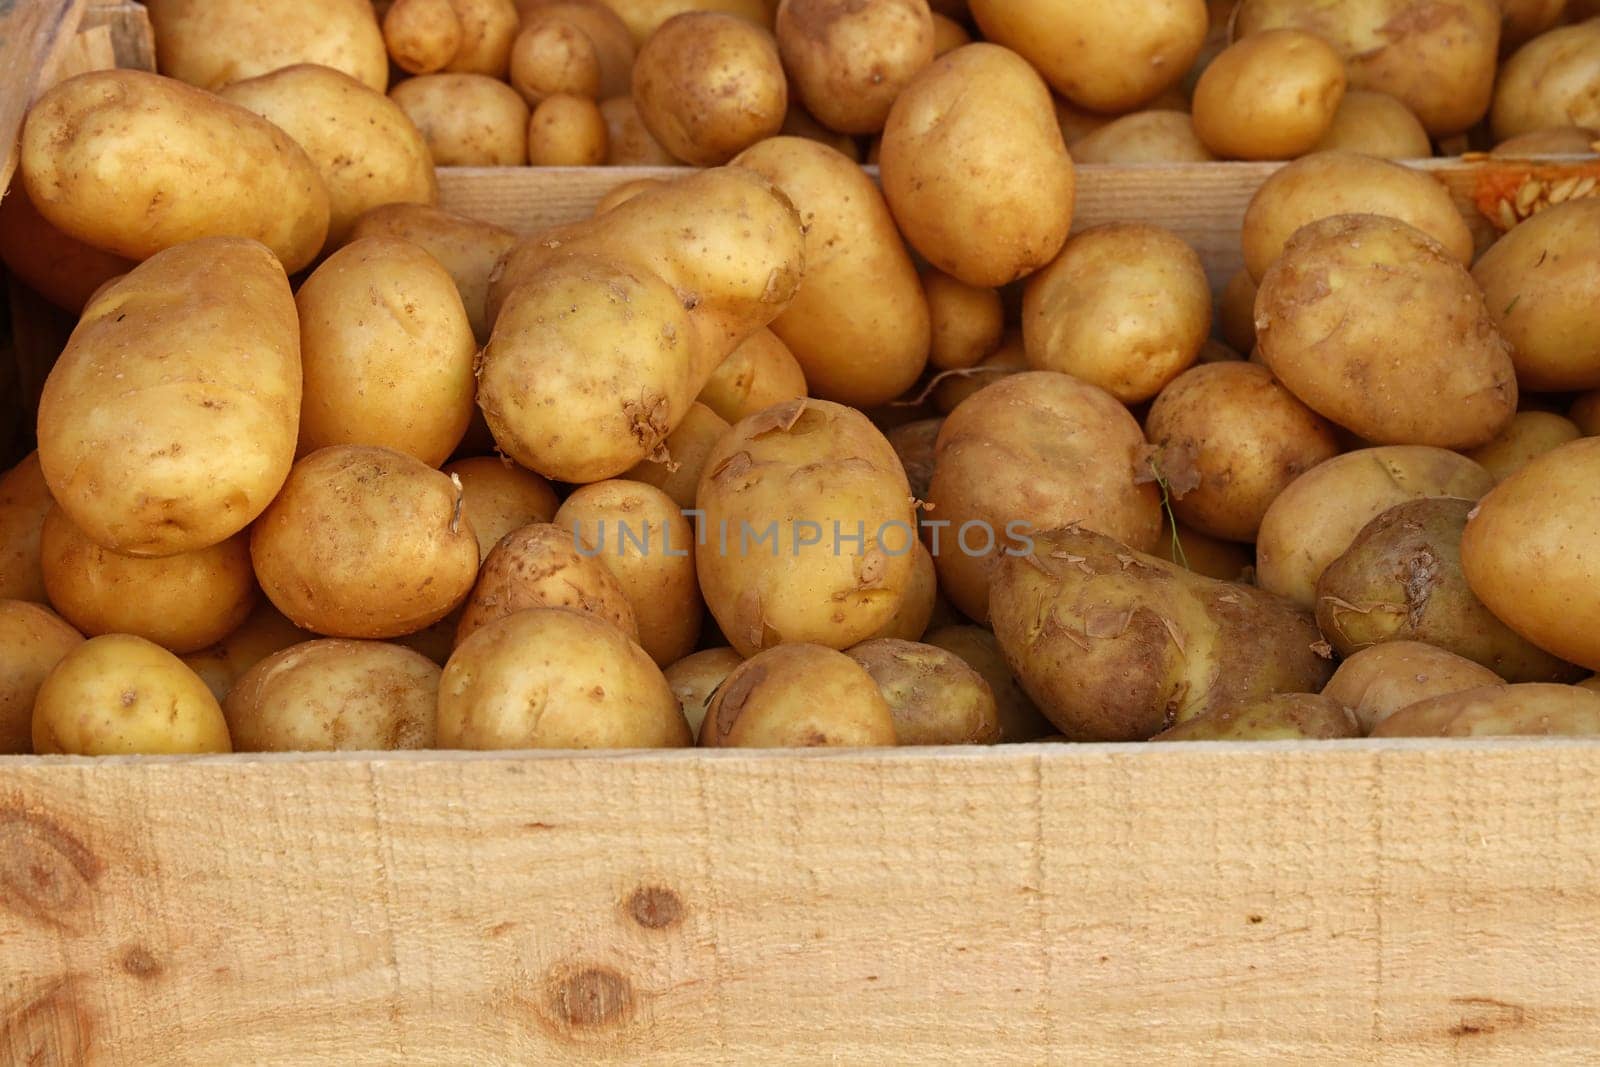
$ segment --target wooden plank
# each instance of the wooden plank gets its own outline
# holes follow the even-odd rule
[[[1591,742],[1510,741],[1037,746],[868,753],[423,754],[374,758],[0,759],[0,1062],[133,1064],[180,1050],[188,1063],[751,1063],[1330,1062],[1591,1063],[1600,1025],[1600,749]]]
[[[157,70],[154,36],[148,13],[143,4],[134,2],[104,2],[93,0],[84,12],[80,25],[82,29],[104,26],[110,35],[115,57],[114,67],[152,71]]]
[[[85,0],[0,0],[0,73],[0,141],[0,194],[7,188],[16,165],[17,140],[27,108],[42,86],[50,84],[49,78],[77,30]]]

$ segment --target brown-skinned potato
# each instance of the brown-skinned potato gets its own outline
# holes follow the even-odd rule
[[[504,536],[484,560],[476,582],[462,609],[454,643],[458,649],[474,632],[509,615],[533,608],[564,608],[592,616],[608,624],[633,641],[638,642],[639,630],[631,601],[615,575],[598,556],[599,550],[582,540],[576,530],[551,523],[532,523]]]
[[[783,64],[803,105],[825,126],[848,134],[869,134],[881,131],[893,102],[913,76],[933,60],[935,43],[933,18],[925,0],[783,0],[778,6],[775,29]]]
[[[935,646],[891,638],[868,640],[847,650],[847,655],[868,671],[891,709],[898,745],[993,744],[1000,740],[1001,729],[994,695],[983,677],[956,654]]]
[[[1374,645],[1345,658],[1321,692],[1356,713],[1363,735],[1371,732],[1375,725],[1402,708],[1433,697],[1488,685],[1501,685],[1505,681],[1488,668],[1434,646],[1414,641],[1396,640]]]
[[[788,105],[788,88],[776,42],[768,31],[739,18],[715,12],[688,12],[666,20],[642,46],[632,69],[632,96],[640,118],[655,140],[677,159],[695,166],[715,166],[725,163],[751,144],[779,133]]]
[[[1173,726],[1152,737],[1150,741],[1244,741],[1323,740],[1364,736],[1354,711],[1323,695],[1308,693],[1280,693],[1215,710]]]
[[[714,694],[698,734],[700,747],[759,747],[763,748],[892,746],[898,743],[892,713],[879,688],[866,669],[839,651],[812,644],[784,644],[761,652],[733,670]]]

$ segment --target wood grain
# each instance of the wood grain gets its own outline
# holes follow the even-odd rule
[[[17,139],[27,108],[53,71],[77,30],[86,0],[0,0],[0,75],[0,192],[8,188],[16,163]]]
[[[111,38],[115,58],[114,67],[152,71],[157,69],[153,28],[144,4],[133,2],[104,2],[100,0],[91,0],[82,17],[79,28],[86,30],[96,27],[105,27]]]

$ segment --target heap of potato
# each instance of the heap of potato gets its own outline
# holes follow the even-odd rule
[[[1203,3],[935,5],[919,0],[702,4],[414,2],[317,4],[152,2],[164,75],[117,71],[79,75],[37,99],[22,130],[19,179],[0,206],[0,256],[14,275],[80,318],[38,405],[38,451],[0,479],[0,752],[124,753],[334,749],[857,745],[1600,732],[1600,626],[1600,206],[1594,173],[1577,167],[1479,240],[1444,187],[1363,137],[1325,142],[1356,85],[1438,138],[1475,124],[1498,91],[1520,134],[1568,127],[1600,78],[1600,20],[1559,28],[1563,5],[1507,5],[1506,33],[1533,38],[1494,75],[1502,22],[1492,5],[1459,0],[1412,27],[1400,3],[1347,4],[1337,25],[1326,7],[1246,1],[1228,15],[1238,40],[1197,77],[1192,136],[1227,156],[1299,157],[1260,186],[1239,233],[1243,270],[1215,294],[1201,258],[1179,235],[1135,219],[1071,233],[1076,175],[1062,127],[1078,108],[1131,112],[1182,86],[1211,25]],[[588,220],[526,235],[440,210],[434,166],[526,127],[557,133],[602,97],[626,102],[633,141],[711,169],[616,182]],[[1520,55],[1559,44],[1570,76],[1518,82]],[[864,136],[875,137],[882,187],[856,164]],[[969,16],[989,40],[966,43],[949,17]]]

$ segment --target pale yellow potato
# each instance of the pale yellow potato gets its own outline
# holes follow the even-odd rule
[[[946,15],[935,11],[932,15],[933,22],[934,56],[936,58],[966,44],[971,43],[972,38],[965,26]]]
[[[663,668],[689,654],[699,639],[704,612],[695,569],[695,529],[676,503],[661,490],[641,482],[615,479],[580,487],[567,498],[551,522],[584,546],[583,553],[599,561],[616,580],[637,624],[637,642]]]
[[[1475,500],[1493,488],[1493,477],[1478,464],[1454,452],[1423,446],[1391,446],[1350,451],[1318,465],[1292,481],[1272,502],[1262,520],[1257,537],[1257,584],[1310,610],[1316,603],[1315,585],[1327,566],[1345,552],[1364,525],[1397,504],[1427,497],[1456,497]]]
[[[1415,641],[1389,641],[1365,648],[1344,659],[1321,693],[1354,711],[1365,735],[1400,709],[1431,698],[1483,686],[1504,684],[1504,680],[1486,667],[1435,646]]]
[[[773,405],[808,395],[808,384],[800,364],[784,342],[767,327],[750,334],[713,372],[696,399],[730,424]]]
[[[886,624],[870,636],[868,640],[892,638],[907,641],[918,641],[927,630],[939,605],[936,568],[931,552],[919,541],[913,546],[914,566],[911,579],[904,592],[898,609]]]
[[[209,238],[180,245],[154,256],[93,298],[44,386],[38,414],[39,460],[54,498],[94,542],[128,555],[157,556],[193,551],[224,541],[256,518],[282,486],[291,464],[301,399],[299,340],[292,295],[281,266],[266,247],[243,238]]]
[[[474,410],[476,345],[467,313],[451,275],[420,246],[396,237],[370,237],[354,240],[326,259],[300,287],[295,299],[299,315],[304,386],[297,454],[302,456],[331,445],[369,445],[395,449],[435,468],[449,458],[462,439]]]
[[[1217,158],[1196,134],[1193,120],[1188,112],[1173,110],[1144,110],[1115,119],[1071,143],[1071,154],[1076,164],[1115,164],[1122,165],[1209,162]]]
[[[665,21],[640,49],[632,71],[632,96],[640,118],[649,133],[677,159],[695,166],[715,166],[725,163],[747,147],[780,131],[788,104],[787,83],[776,43],[769,32],[740,18],[714,12],[687,12]]]
[[[730,644],[746,656],[783,642],[806,642],[844,649],[874,634],[896,614],[914,577],[916,532],[911,493],[896,453],[880,432],[857,410],[822,400],[796,400],[743,419],[718,441],[707,459],[696,498],[708,544],[696,551],[696,564],[704,599]]]
[[[536,166],[598,166],[604,164],[608,154],[606,121],[592,99],[574,95],[558,94],[546,97],[534,110],[529,120],[528,133],[529,162]]]
[[[232,82],[253,77],[295,64],[312,63],[332,68],[353,77],[380,93],[387,87],[388,63],[382,34],[372,5],[366,0],[149,0],[145,5],[154,31],[156,54],[162,74],[212,91]]]
[[[984,678],[995,700],[1000,729],[1000,743],[1012,743],[1038,740],[1055,731],[1055,727],[1041,714],[1017,681],[1005,661],[993,633],[982,627],[970,625],[952,625],[932,630],[924,639],[926,643],[953,653]]]
[[[128,634],[98,636],[73,647],[57,664],[39,688],[32,715],[31,734],[35,754],[102,755],[221,753],[232,751],[229,735],[219,704],[204,682],[172,653],[144,639]]]
[[[1245,36],[1216,56],[1197,80],[1193,101],[1193,123],[1198,138],[1213,152],[1224,158],[1251,160],[1291,159],[1311,150],[1329,129],[1346,88],[1346,72],[1339,53],[1317,35],[1294,29],[1274,29]]]
[[[1600,436],[1600,389],[1579,395],[1573,402],[1567,415],[1579,428],[1583,436]]]
[[[684,418],[665,440],[661,449],[628,470],[623,476],[629,479],[646,483],[662,490],[682,508],[694,508],[699,483],[708,457],[718,441],[730,430],[730,424],[705,404],[697,401],[691,405]]]
[[[533,107],[544,97],[561,91],[595,100],[626,96],[631,93],[631,69],[635,59],[635,44],[625,24],[610,7],[595,0],[552,0],[526,10],[511,55],[510,81]]]
[[[297,644],[262,659],[239,678],[221,705],[236,752],[389,751],[436,748],[436,719],[441,668],[417,652],[384,642],[324,639]]]
[[[782,61],[801,103],[825,126],[848,134],[868,134],[880,131],[897,96],[918,72],[933,61],[935,48],[934,22],[926,0],[783,0],[778,6],[775,29]]]
[[[1503,64],[1496,86],[1490,120],[1496,141],[1545,129],[1573,126],[1600,128],[1600,19],[1591,19],[1574,25],[1557,28],[1528,42]]]
[[[1233,361],[1194,367],[1170,383],[1154,401],[1146,421],[1147,437],[1160,449],[1155,458],[1169,484],[1170,505],[1179,520],[1205,535],[1253,543],[1264,515],[1277,495],[1301,474],[1340,453],[1332,426],[1305,406],[1264,368],[1245,362]]]
[[[520,22],[516,5],[510,0],[451,0],[462,29],[461,43],[443,70],[448,72],[484,75],[502,80],[507,75],[511,50]]]
[[[470,521],[462,513],[461,491],[449,477],[409,456],[383,447],[331,446],[298,460],[280,494],[252,528],[252,558],[260,587],[284,615],[301,627],[327,636],[383,638],[416,632],[445,616],[469,595],[479,566],[478,542]]]
[[[561,503],[550,483],[540,476],[498,456],[485,456],[459,460],[445,465],[441,471],[459,480],[462,494],[462,514],[471,524],[479,541],[480,558],[486,558],[493,547],[507,534],[530,524],[551,522]]]
[[[653,137],[640,118],[632,97],[628,95],[611,98],[601,102],[600,110],[607,123],[607,164],[614,166],[674,166],[679,161]]]
[[[1532,460],[1485,496],[1468,522],[1461,543],[1462,566],[1472,590],[1495,615],[1523,637],[1556,656],[1594,671],[1600,669],[1600,542],[1594,518],[1600,505],[1600,439],[1586,437],[1567,443]]]
[[[1108,113],[1132,111],[1181,79],[1199,53],[1210,27],[1206,0],[1126,0],[1122,3],[1061,3],[1054,0],[970,0],[969,7],[984,37],[1015,50],[1041,71],[1055,90],[1082,107]]]
[[[678,701],[657,666],[638,645],[612,626],[588,615],[558,607],[523,610],[480,629],[458,647],[445,667],[439,690],[438,743],[443,748],[480,749],[554,748],[559,749],[687,747],[694,742]]]
[[[1503,140],[1490,152],[1490,156],[1506,158],[1523,158],[1547,155],[1592,155],[1600,151],[1600,132],[1593,128],[1577,126],[1560,126],[1536,130]]]
[[[1373,737],[1591,736],[1600,734],[1600,693],[1578,686],[1543,683],[1486,686],[1438,696],[1399,710],[1374,728]]]
[[[1428,174],[1392,162],[1350,152],[1317,152],[1296,161],[1273,173],[1253,195],[1243,219],[1241,237],[1245,266],[1257,284],[1295,232],[1316,220],[1347,213],[1366,213],[1391,217],[1414,226],[1441,243],[1453,259],[1469,266],[1475,253],[1472,234],[1445,187]]]
[[[986,680],[958,655],[936,646],[892,638],[877,638],[854,646],[845,653],[868,671],[891,709],[898,745],[995,744],[1001,739],[1001,728],[995,698]]]
[[[329,226],[329,195],[314,163],[286,132],[247,109],[181,82],[134,70],[95,71],[60,83],[35,101],[23,126],[18,171],[36,208],[47,221],[70,236],[130,259],[143,260],[162,250],[193,239],[220,236],[252,238],[263,242],[292,274],[310,263],[322,246]]]
[[[931,329],[928,362],[938,370],[959,369],[974,366],[999,348],[1004,331],[1004,311],[1000,294],[994,288],[970,286],[938,270],[930,268],[921,274],[924,297],[928,308]]]
[[[380,22],[383,39],[389,55],[397,66],[408,73],[416,75],[434,73],[442,70],[454,58],[462,43],[463,27],[452,0],[394,0]]]
[[[1141,551],[1154,548],[1160,527],[1159,495],[1145,460],[1144,434],[1130,413],[1106,391],[1068,375],[1051,372],[1030,372],[1008,376],[968,398],[945,419],[937,441],[935,466],[927,497],[933,508],[922,515],[923,527],[939,524],[930,546],[936,558],[941,591],[967,616],[979,622],[987,621],[989,582],[1002,555],[1025,554],[1032,534],[1078,523],[1114,537]]]
[[[859,144],[855,137],[827,129],[812,116],[791,96],[783,125],[779,131],[781,135],[801,137],[823,143],[845,155],[854,162],[861,163],[861,153]]]
[[[884,129],[880,162],[883,191],[896,223],[911,245],[937,268],[970,285],[996,287],[1018,279],[1052,260],[1068,236],[1074,200],[1074,173],[1045,84],[1030,65],[1014,53],[991,43],[976,43],[952,51],[920,72],[897,98]]]
[[[760,652],[732,671],[715,693],[699,730],[700,747],[788,748],[807,747],[875,747],[896,745],[897,739],[892,711],[871,675],[860,665],[839,651],[813,644],[785,644]]]
[[[23,182],[14,182],[0,202],[0,260],[12,276],[56,306],[76,314],[80,312],[94,292],[107,282],[125,273],[135,265],[131,260],[92,246],[64,233],[42,217],[34,206]]]
[[[1518,413],[1496,437],[1486,444],[1466,452],[1467,456],[1480,464],[1499,482],[1504,480],[1535,458],[1583,435],[1570,419],[1549,412],[1527,411]]]
[[[519,166],[527,162],[527,127],[531,112],[521,98],[511,87],[487,75],[472,73],[440,73],[413,77],[397,83],[389,92],[390,99],[400,107],[420,132],[436,166]]]
[[[253,111],[287,132],[312,160],[328,192],[330,207],[328,241],[335,246],[343,242],[357,217],[372,207],[399,202],[433,204],[439,196],[430,150],[413,123],[392,100],[344,74],[325,67],[300,65],[232,84],[221,91],[223,98]]]
[[[1433,148],[1427,132],[1414,114],[1398,99],[1386,93],[1349,88],[1344,94],[1328,128],[1311,151],[1340,151],[1398,160],[1432,157]]]
[[[244,622],[213,645],[181,656],[182,661],[205,682],[219,702],[223,701],[239,678],[262,659],[291,646],[313,639],[315,635],[296,626],[281,614],[269,601],[261,600]]]
[[[33,710],[40,686],[64,656],[83,642],[83,636],[44,605],[13,599],[0,599],[0,755],[26,755],[33,751],[31,734]]]
[[[1104,389],[1128,405],[1148,400],[1194,362],[1211,329],[1212,301],[1205,269],[1195,251],[1175,233],[1144,223],[1111,223],[1093,227],[1071,237],[1058,257],[1028,281],[1023,297],[1022,330],[1028,365],[1036,370],[1065,372]]]
[[[473,633],[508,615],[532,608],[558,607],[579,611],[608,623],[636,643],[639,639],[638,624],[628,592],[601,556],[605,547],[587,544],[571,526],[552,523],[532,523],[504,536],[484,559],[475,584],[462,609],[454,643],[459,648]]]
[[[0,599],[45,602],[46,597],[40,553],[40,535],[45,517],[54,505],[36,451],[0,477]]]
[[[737,156],[732,164],[762,174],[796,206],[805,230],[805,282],[770,327],[797,359],[810,391],[818,397],[857,407],[877,406],[902,394],[917,380],[926,364],[930,339],[929,311],[915,268],[901,240],[887,205],[871,179],[847,157],[815,141],[792,137],[771,137]]]
[[[730,647],[723,646],[703,650],[685,657],[665,668],[664,675],[674,694],[678,699],[692,734],[698,734],[713,695],[731,672],[744,662],[744,658]]]

